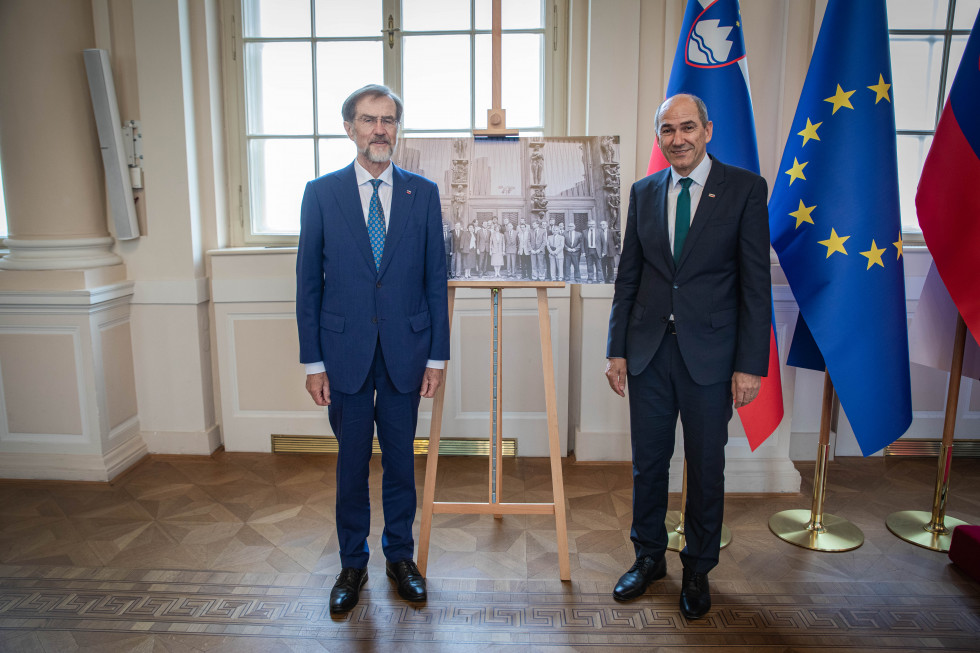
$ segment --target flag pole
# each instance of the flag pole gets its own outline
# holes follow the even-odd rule
[[[769,528],[778,537],[792,544],[812,550],[834,552],[848,551],[860,547],[864,540],[863,532],[852,523],[840,517],[824,513],[823,508],[826,489],[830,426],[835,392],[829,371],[825,371],[823,401],[816,467],[813,484],[813,497],[811,510],[796,509],[779,512],[769,519]]]
[[[886,518],[886,526],[894,535],[907,542],[935,551],[948,552],[952,536],[952,528],[968,523],[945,514],[948,497],[950,470],[953,448],[953,442],[967,330],[962,314],[958,313],[952,357],[942,440],[940,449],[932,512],[907,510],[893,513]]]
[[[687,464],[685,457],[683,468],[683,474],[681,500],[681,509],[676,511],[668,511],[665,520],[668,538],[667,549],[674,551],[682,551],[686,545],[685,530],[685,517],[687,494]],[[731,530],[723,522],[721,532],[720,550],[731,544],[732,539]]]

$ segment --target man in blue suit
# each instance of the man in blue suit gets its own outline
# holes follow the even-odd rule
[[[755,399],[768,366],[771,302],[767,186],[762,177],[705,155],[713,131],[704,102],[692,95],[678,95],[667,99],[656,112],[657,143],[671,167],[637,181],[632,187],[626,227],[610,317],[606,374],[610,387],[622,397],[628,379],[634,479],[632,537],[637,560],[620,579],[612,593],[617,600],[628,600],[643,594],[649,584],[665,575],[667,487],[678,412],[682,420],[688,473],[688,495],[685,516],[686,547],[681,553],[683,576],[680,607],[687,619],[701,618],[711,607],[707,573],[718,563],[724,500],[724,451],[733,410]]]
[[[408,601],[426,600],[425,581],[414,562],[413,524],[416,510],[413,448],[420,397],[432,397],[444,378],[444,362],[450,358],[445,252],[438,188],[433,182],[390,164],[402,115],[402,101],[385,86],[369,85],[354,92],[343,104],[342,114],[348,137],[356,143],[357,157],[351,165],[307,183],[303,200],[297,263],[297,316],[301,362],[307,364],[307,390],[317,405],[328,406],[329,422],[338,441],[336,516],[342,569],[330,594],[330,612],[343,613],[355,606],[367,577],[370,514],[368,476],[375,423],[382,454],[382,501],[385,525],[382,540],[387,575],[395,581],[399,594]]]

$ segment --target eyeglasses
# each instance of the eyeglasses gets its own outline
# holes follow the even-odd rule
[[[362,115],[356,118],[357,122],[366,127],[370,127],[375,125],[379,121],[384,128],[391,128],[397,126],[400,122],[393,117],[389,116],[378,117],[367,115]]]

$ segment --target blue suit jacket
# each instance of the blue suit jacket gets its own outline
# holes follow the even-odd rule
[[[742,168],[726,165],[712,157],[712,165],[679,262],[675,265],[669,240],[666,210],[670,168],[641,179],[632,185],[623,246],[610,318],[607,357],[626,357],[629,373],[637,375],[650,363],[663,338],[670,314],[674,315],[679,348],[693,380],[702,386],[730,380],[735,370],[761,376],[767,375],[771,318],[771,290],[767,196],[765,179]]]
[[[302,203],[300,236],[297,261],[297,292],[296,305],[301,363],[324,362],[331,388],[347,394],[357,392],[365,382],[379,339],[390,378],[400,393],[419,390],[427,359],[447,361],[450,357],[446,265],[438,187],[427,179],[394,167],[392,200],[381,265],[376,271],[353,164],[307,183]]]

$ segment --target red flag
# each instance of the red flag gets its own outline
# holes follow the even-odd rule
[[[924,238],[944,283],[970,331],[974,334],[980,333],[980,293],[978,287],[980,270],[980,198],[976,186],[980,176],[980,26],[980,15],[978,15],[942,114],[920,178],[916,198],[917,214]]]

